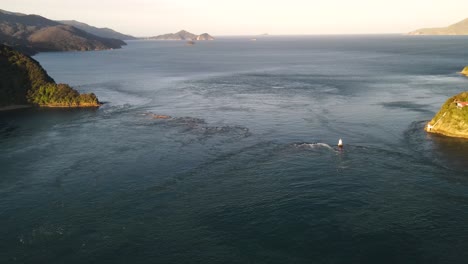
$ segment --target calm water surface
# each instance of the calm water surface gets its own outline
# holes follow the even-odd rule
[[[456,73],[468,63],[467,37],[326,36],[320,37],[264,37],[253,43],[247,38],[223,38],[190,46],[182,42],[134,41],[121,50],[94,52],[42,53],[35,57],[56,81],[68,83],[82,92],[94,92],[106,104],[98,110],[29,109],[0,114],[0,263],[468,263],[468,141],[428,135],[421,129],[449,97],[468,89],[468,80]],[[334,146],[340,137],[347,144],[342,152]],[[173,119],[154,119],[151,114],[168,115]]]

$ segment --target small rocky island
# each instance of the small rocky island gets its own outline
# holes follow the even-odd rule
[[[434,133],[452,137],[468,138],[468,91],[466,91],[454,96],[447,100],[440,110],[432,120],[426,125],[425,130],[430,133]]]
[[[57,84],[47,73],[36,60],[24,54],[5,45],[0,44],[0,109],[13,109],[19,106],[61,107],[98,107],[101,105],[98,99],[93,93],[87,94],[81,94],[67,84]]]

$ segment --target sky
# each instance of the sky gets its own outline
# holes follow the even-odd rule
[[[256,35],[266,33],[274,35],[344,34],[372,34],[403,33],[425,27],[438,27],[450,25],[468,17],[468,1],[464,0],[298,0],[78,0],[1,0],[0,9],[28,14],[37,14],[55,20],[75,20],[99,27],[108,27],[123,33],[139,36],[151,36],[178,31],[184,29],[196,34],[209,33],[216,36],[225,35]]]

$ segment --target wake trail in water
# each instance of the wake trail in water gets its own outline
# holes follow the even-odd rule
[[[294,147],[302,149],[325,149],[330,150],[335,152],[339,152],[334,148],[329,145],[330,144],[322,143],[296,143],[295,142]]]

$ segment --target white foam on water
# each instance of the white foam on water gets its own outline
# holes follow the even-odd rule
[[[316,149],[323,148],[328,149],[333,151],[337,151],[334,148],[329,145],[325,143],[302,143],[300,144],[295,144],[296,147],[301,148],[305,148]]]

